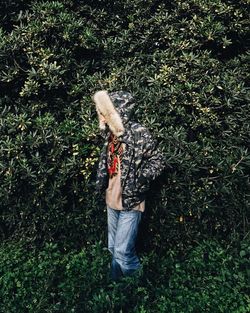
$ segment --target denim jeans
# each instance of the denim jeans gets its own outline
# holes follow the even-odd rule
[[[123,276],[129,276],[134,274],[140,267],[140,262],[135,250],[135,244],[138,231],[138,227],[141,220],[141,216],[142,212],[134,210],[128,211],[120,211],[107,207],[108,227],[108,250],[112,253],[111,274],[111,278],[116,281]]]

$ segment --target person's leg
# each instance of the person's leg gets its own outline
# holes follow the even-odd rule
[[[108,250],[113,254],[114,249],[115,237],[118,223],[120,211],[115,210],[109,207],[107,207],[107,215],[108,233]]]
[[[118,263],[124,276],[129,276],[133,274],[140,268],[140,262],[135,250],[135,245],[138,231],[138,227],[141,220],[141,216],[142,212],[133,210],[129,211],[120,211],[118,223],[116,231],[114,247],[114,252],[113,256],[114,262]]]
[[[114,250],[115,240],[120,212],[120,211],[107,207],[107,211],[108,229],[108,250],[111,252],[112,256],[111,269],[110,273],[111,279],[115,281],[118,280],[123,275],[119,264],[115,261],[114,256]]]

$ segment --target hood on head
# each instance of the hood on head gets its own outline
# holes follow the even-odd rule
[[[118,137],[124,134],[125,130],[124,126],[130,118],[135,104],[132,96],[130,93],[122,91],[113,92],[109,93],[104,90],[96,92],[93,96],[93,100],[96,106],[96,110],[98,114],[99,121],[99,125],[100,129],[105,129],[105,123],[101,119],[101,114],[104,117],[112,133]]]

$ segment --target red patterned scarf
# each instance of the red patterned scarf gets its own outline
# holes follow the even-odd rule
[[[118,171],[118,160],[119,158],[121,164],[123,149],[122,144],[115,135],[111,134],[109,138],[108,147],[108,163],[107,161],[108,169],[108,173],[110,178],[112,178],[117,175]]]

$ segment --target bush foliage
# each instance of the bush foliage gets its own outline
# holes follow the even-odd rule
[[[122,312],[151,313],[192,313],[197,312],[220,313],[249,313],[250,303],[248,295],[247,272],[249,268],[249,247],[246,242],[242,242],[240,246],[226,246],[215,241],[207,240],[198,245],[195,249],[187,254],[185,260],[178,260],[175,251],[169,250],[166,256],[160,257],[153,253],[143,256],[142,261],[145,276],[142,272],[140,283],[132,277],[125,278],[118,284],[109,282],[107,278],[108,258],[108,252],[102,248],[103,242],[96,243],[80,250],[60,251],[57,244],[45,243],[44,247],[38,252],[18,243],[14,243],[2,245],[0,251],[0,296],[2,300],[0,306],[0,312],[19,313],[27,312],[42,313],[53,312],[67,313],[71,312],[80,313]]]
[[[93,194],[93,185],[101,141],[98,135],[96,114],[90,98],[94,91],[103,88],[110,91],[124,89],[133,93],[137,102],[136,116],[158,139],[169,165],[162,178],[157,181],[147,203],[146,226],[151,233],[148,238],[154,237],[151,246],[160,248],[163,242],[189,241],[205,234],[221,234],[225,236],[234,232],[246,234],[249,181],[247,173],[250,161],[248,152],[249,136],[249,113],[247,81],[248,77],[247,64],[248,57],[247,42],[248,1],[205,1],[201,0],[173,1],[140,0],[130,1],[26,1],[15,2],[10,0],[1,2],[2,25],[0,29],[0,96],[1,115],[0,172],[1,234],[3,238],[22,236],[32,241],[57,240],[81,245],[105,236],[105,209],[103,201]]]
[[[22,1],[4,0],[0,4],[0,232],[3,243],[0,249],[0,275],[1,311],[6,312],[83,312],[115,312],[118,306],[133,308],[134,312],[184,312],[224,312],[243,313],[249,311],[246,286],[247,260],[247,237],[249,230],[249,119],[248,20],[249,4],[247,0],[204,0],[168,1],[154,0],[114,1],[100,0]],[[168,166],[165,172],[152,186],[152,191],[148,197],[139,235],[139,246],[146,275],[141,287],[132,280],[124,281],[123,286],[109,285],[107,280],[108,254],[102,247],[106,245],[106,212],[104,199],[94,193],[95,174],[102,141],[99,135],[96,114],[91,98],[92,94],[99,89],[131,91],[136,101],[136,118],[151,130],[165,154]],[[16,243],[19,239],[29,244],[24,247]],[[222,246],[214,238],[228,242]]]

